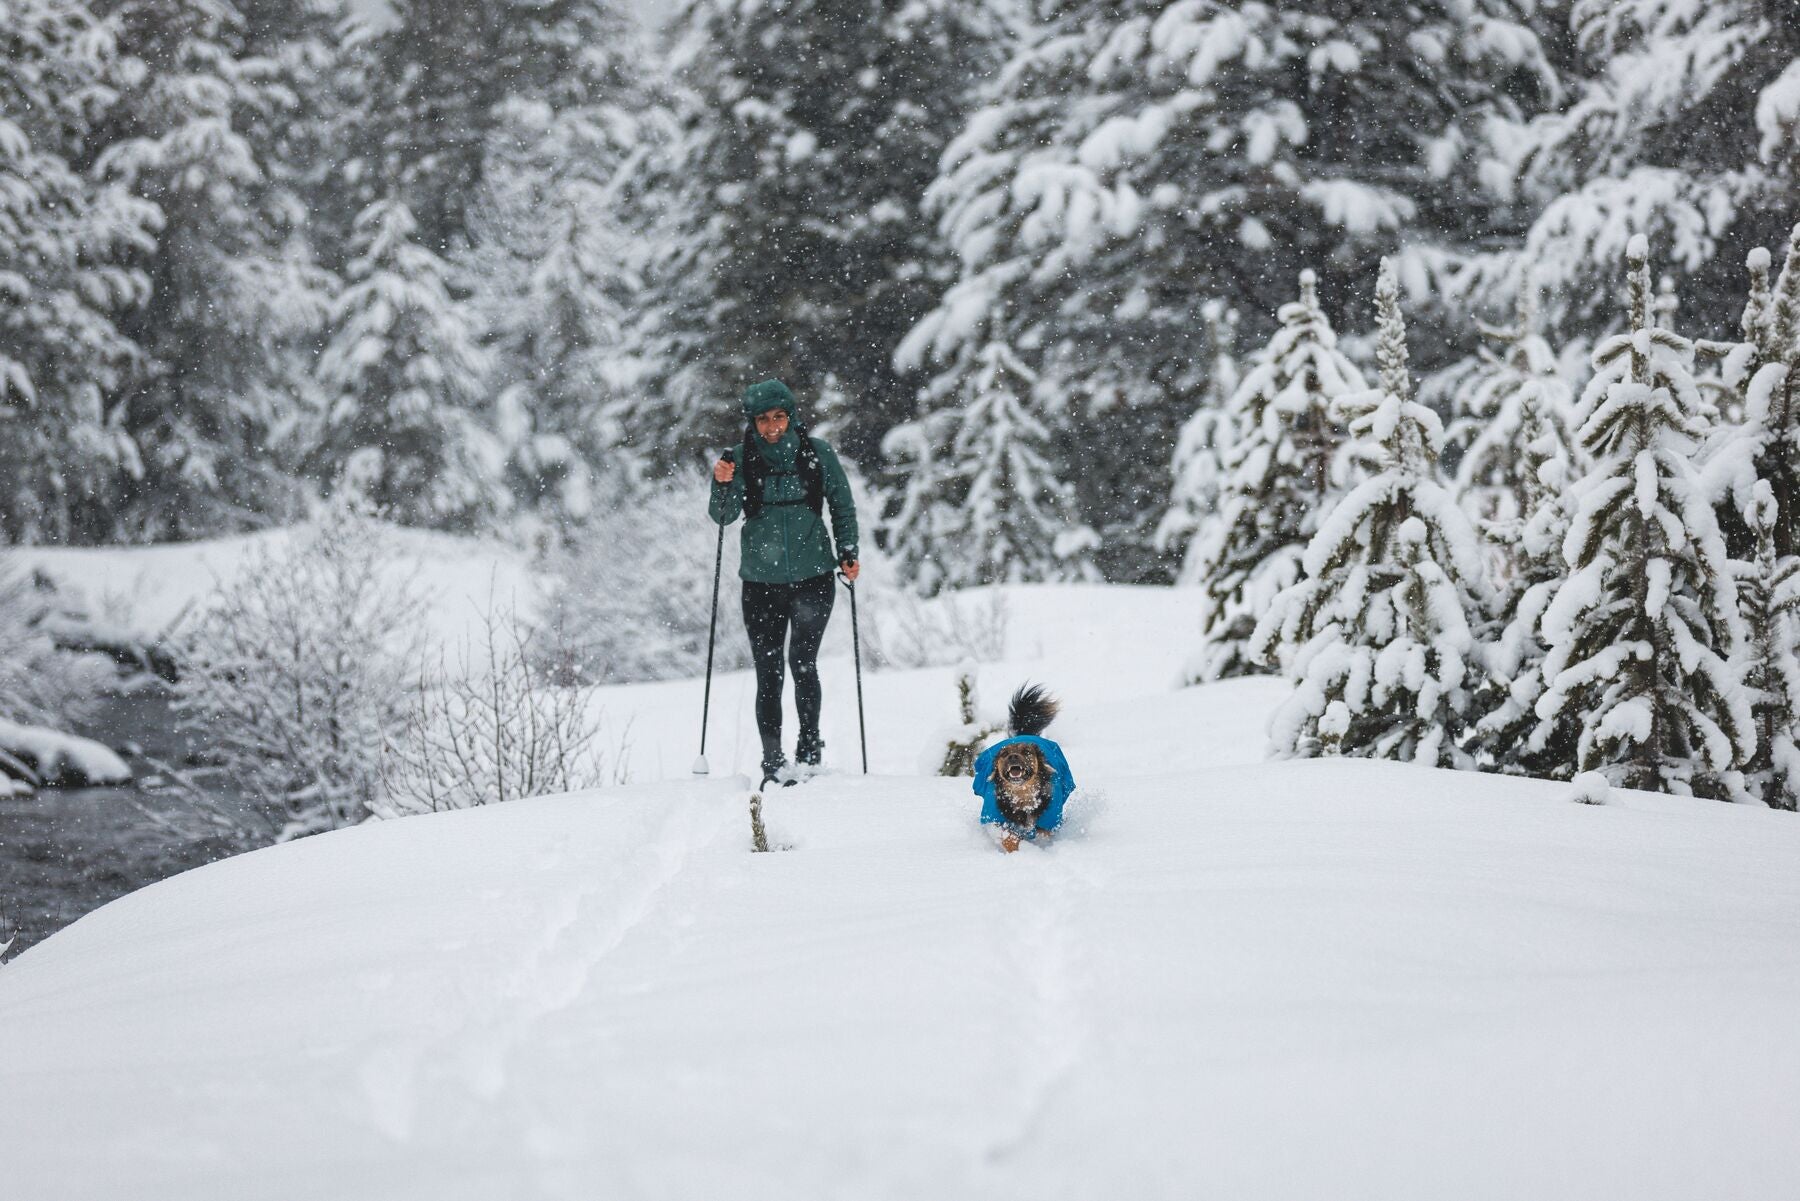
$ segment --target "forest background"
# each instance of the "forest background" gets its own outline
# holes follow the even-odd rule
[[[12,0],[0,23],[0,537],[15,543],[96,544],[196,538],[291,522],[348,485],[403,523],[552,539],[697,477],[704,455],[740,436],[732,399],[749,380],[780,375],[805,399],[805,418],[885,493],[882,537],[921,588],[1012,579],[1173,580],[1213,484],[1177,485],[1182,428],[1223,402],[1307,268],[1350,356],[1370,360],[1377,262],[1395,255],[1422,397],[1453,421],[1456,389],[1524,290],[1577,391],[1594,341],[1622,324],[1623,248],[1642,232],[1683,326],[1707,338],[1735,333],[1751,247],[1782,244],[1795,217],[1800,21],[1776,0],[1409,0],[1218,3],[1213,0],[683,0],[655,28],[609,0],[239,0]]]

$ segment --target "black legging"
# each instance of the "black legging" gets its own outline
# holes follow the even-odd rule
[[[743,583],[743,614],[752,649],[757,681],[756,718],[765,759],[780,753],[782,720],[783,644],[788,643],[788,658],[792,665],[801,741],[817,741],[822,694],[817,668],[817,657],[835,598],[835,581],[831,572],[794,584]]]

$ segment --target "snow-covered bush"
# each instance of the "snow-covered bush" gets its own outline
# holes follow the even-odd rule
[[[113,673],[111,667],[99,656],[71,654],[56,647],[45,625],[51,611],[51,598],[35,585],[30,575],[0,552],[0,719],[39,725],[57,725],[86,716]]]
[[[551,665],[534,648],[535,635],[514,612],[489,609],[478,630],[478,643],[461,646],[453,662],[444,656],[424,666],[399,729],[388,739],[381,765],[382,796],[371,807],[378,816],[389,817],[466,808],[534,796],[580,790],[606,783],[608,765],[597,746],[598,725],[589,715],[583,692],[554,683]]]
[[[177,640],[181,676],[174,686],[177,716],[248,799],[247,808],[206,815],[243,841],[287,839],[353,824],[368,818],[377,790],[382,743],[402,722],[416,649],[419,605],[409,589],[388,583],[381,570],[393,552],[382,525],[350,503],[338,503],[288,540],[259,546]],[[177,796],[204,807],[194,788],[177,788]]]

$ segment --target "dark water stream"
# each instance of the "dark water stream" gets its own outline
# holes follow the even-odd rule
[[[0,942],[13,938],[7,959],[111,900],[156,881],[232,853],[238,848],[220,839],[176,834],[143,815],[132,801],[167,814],[180,810],[173,798],[134,787],[43,789],[34,795],[0,799]],[[139,778],[155,774],[148,757],[179,764],[192,759],[192,742],[177,730],[166,692],[154,688],[107,698],[92,718],[75,730],[123,751]]]

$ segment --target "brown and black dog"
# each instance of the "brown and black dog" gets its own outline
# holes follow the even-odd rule
[[[1003,848],[1010,851],[1017,848],[1020,831],[1034,832],[1037,819],[1052,798],[1054,771],[1037,745],[1022,742],[1003,746],[993,762],[992,777],[997,805],[1009,828],[1002,838]],[[1014,695],[1009,706],[1009,735],[1039,735],[1053,720],[1059,711],[1059,703],[1039,685],[1022,686]],[[1040,837],[1049,837],[1048,830],[1035,833]]]

